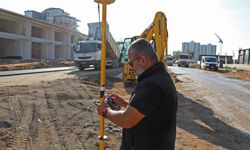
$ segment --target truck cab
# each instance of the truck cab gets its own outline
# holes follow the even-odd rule
[[[174,62],[179,66],[181,66],[188,67],[190,62],[191,62],[191,55],[189,54],[179,54],[177,60]]]
[[[98,70],[100,69],[101,59],[101,41],[97,40],[87,40],[85,41],[79,41],[76,45],[74,49],[74,62],[77,67],[81,70],[84,70],[85,68],[92,67],[96,67],[94,68]],[[107,57],[106,60],[106,67],[111,68],[113,67],[113,61],[111,58]]]
[[[87,41],[81,41],[76,44],[74,51],[74,62],[77,67],[81,70],[82,70],[85,68],[95,66],[93,67],[97,67],[100,66],[101,52],[101,41],[94,40],[91,40]]]
[[[219,66],[217,59],[215,56],[202,56],[201,59],[201,67],[200,65],[201,69],[207,70],[205,69],[209,68],[209,70],[215,69],[213,70],[217,71],[218,70],[218,66]]]

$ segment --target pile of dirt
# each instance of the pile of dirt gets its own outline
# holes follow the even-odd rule
[[[235,70],[233,71],[228,71],[224,72],[224,75],[229,78],[239,79],[242,80],[246,80],[250,81],[250,71],[242,70]]]
[[[218,72],[221,73],[225,76],[229,78],[244,80],[250,81],[250,71],[246,70],[235,70],[237,69],[231,70],[223,69],[219,69]]]
[[[42,61],[10,61],[2,61],[1,59],[0,70],[1,71],[19,70],[26,69],[30,69],[45,68],[58,67],[73,66],[75,62],[71,61],[62,60],[64,61],[57,60],[49,61],[48,60]]]

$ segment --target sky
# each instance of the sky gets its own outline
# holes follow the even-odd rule
[[[241,48],[250,48],[250,5],[248,0],[116,0],[114,3],[107,6],[107,21],[110,27],[111,34],[112,34],[116,41],[120,41],[124,38],[139,35],[152,23],[156,12],[160,11],[164,12],[167,18],[167,26],[169,34],[168,41],[168,45],[169,53],[172,54],[172,51],[181,50],[182,46],[182,42],[188,42],[193,41],[198,42],[201,44],[206,44],[210,43],[217,46],[217,53],[220,52],[220,45],[219,41],[215,35],[216,32],[223,41],[222,50],[222,54],[233,55],[234,50],[237,57],[238,49]],[[1,8],[24,15],[24,11],[29,10],[34,10],[40,12],[51,7],[64,9],[67,12],[72,16],[80,20],[78,30],[84,34],[88,33],[87,23],[98,21],[98,7],[94,0],[0,0]]]

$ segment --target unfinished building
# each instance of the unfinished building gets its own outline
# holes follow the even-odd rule
[[[27,59],[25,60],[34,59],[48,59],[52,60],[57,59],[73,59],[72,47],[78,40],[79,38],[83,39],[86,36],[78,31],[62,27],[58,25],[35,19],[28,17],[12,12],[0,8],[0,59]]]

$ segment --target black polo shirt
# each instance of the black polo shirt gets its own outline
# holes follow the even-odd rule
[[[129,105],[130,105],[137,109],[141,113],[145,115],[145,116],[138,124],[131,128],[127,129],[123,129],[122,141],[121,150],[170,150],[174,149],[175,145],[176,131],[176,121],[177,99],[175,87],[172,80],[167,72],[163,63],[159,62],[148,69],[141,74],[138,79],[138,84],[132,93]]]

